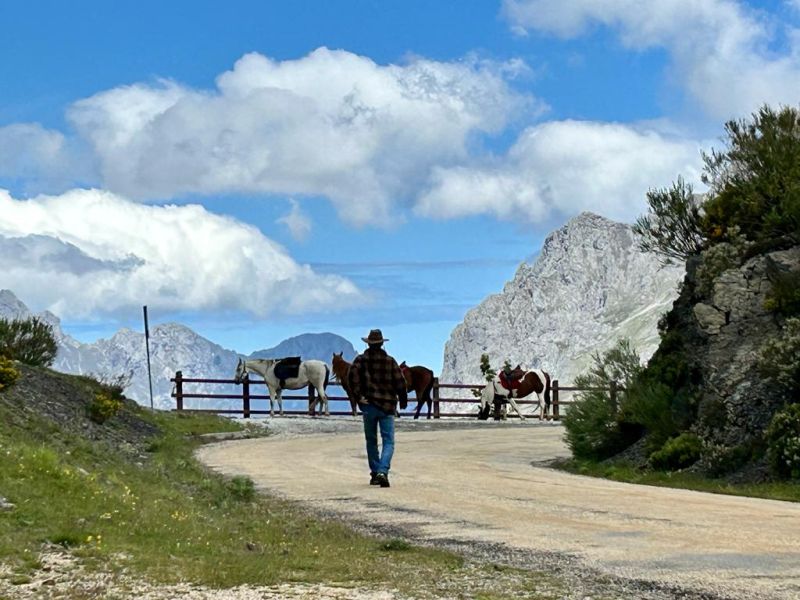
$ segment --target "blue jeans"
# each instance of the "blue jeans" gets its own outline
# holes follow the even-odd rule
[[[371,473],[381,473],[388,474],[394,450],[394,414],[386,413],[379,408],[369,404],[360,404],[362,413],[368,462]],[[379,454],[377,433],[380,428],[382,444],[382,450]]]

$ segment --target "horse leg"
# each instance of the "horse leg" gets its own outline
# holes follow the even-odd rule
[[[329,409],[329,404],[327,396],[324,388],[318,388],[317,391],[320,401],[321,407],[324,411],[325,416],[330,416]]]
[[[274,408],[273,404],[276,393],[273,389],[270,388],[268,384],[266,386],[269,397],[270,403],[270,416],[274,418]]]
[[[285,415],[284,414],[282,406],[282,389],[278,387],[277,394],[277,399],[279,410],[280,417],[281,416]]]
[[[308,385],[308,391],[309,403],[308,412],[310,416],[315,416],[316,410],[317,399],[313,385],[310,382]]]
[[[424,398],[417,398],[417,405],[415,410],[414,419],[414,420],[418,419],[424,402]]]
[[[521,421],[525,419],[518,406],[511,395],[508,396],[508,401],[509,403],[518,415]]]

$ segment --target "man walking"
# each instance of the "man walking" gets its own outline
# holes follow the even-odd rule
[[[370,484],[382,487],[390,487],[388,475],[394,450],[394,416],[398,400],[402,408],[407,404],[406,382],[397,362],[382,347],[385,341],[380,329],[372,329],[364,340],[369,346],[361,355],[356,357],[348,373],[348,381],[351,392],[359,401],[363,419],[367,454],[371,477]],[[380,453],[378,447],[378,430],[380,430],[382,447]]]

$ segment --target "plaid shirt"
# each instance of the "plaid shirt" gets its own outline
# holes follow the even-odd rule
[[[394,413],[398,401],[407,402],[406,381],[396,361],[380,346],[370,346],[364,353],[356,357],[348,373],[348,381],[351,392],[360,402],[374,405],[389,413]]]

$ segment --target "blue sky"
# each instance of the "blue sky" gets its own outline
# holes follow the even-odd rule
[[[543,0],[305,2],[15,2],[0,6],[0,255],[0,288],[10,288],[34,310],[50,309],[61,317],[66,330],[85,342],[110,335],[120,326],[141,329],[141,306],[147,303],[152,323],[178,320],[228,348],[248,353],[304,332],[333,331],[362,347],[359,337],[380,326],[397,358],[441,369],[444,342],[468,309],[502,288],[522,261],[533,259],[547,233],[585,209],[626,222],[645,211],[647,189],[666,186],[680,174],[699,186],[700,152],[718,144],[725,120],[747,116],[764,103],[797,105],[800,93],[800,1],[741,2],[725,0],[664,0],[650,4],[621,0],[549,2]]]

